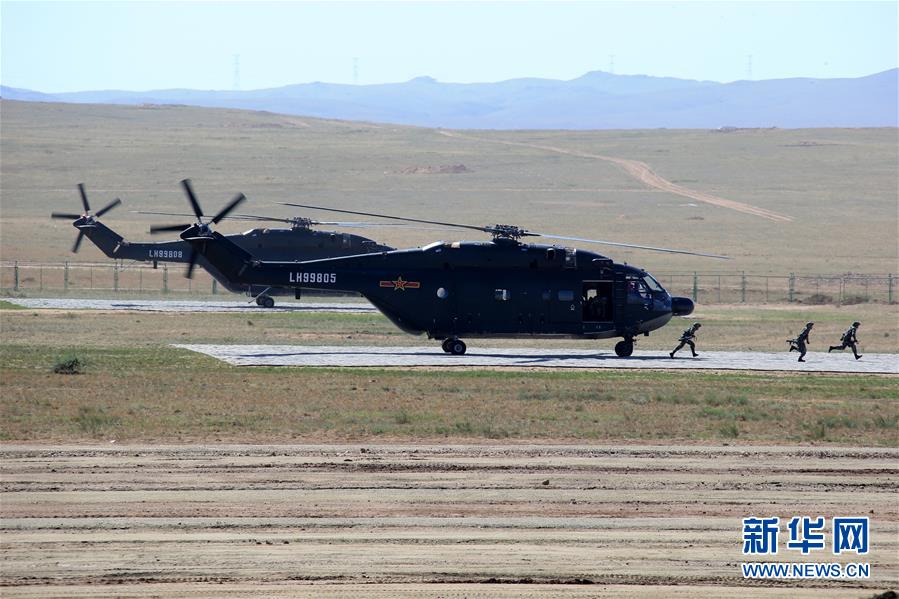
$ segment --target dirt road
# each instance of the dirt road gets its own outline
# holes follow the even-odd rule
[[[615,164],[630,176],[646,186],[705,203],[760,217],[776,222],[789,222],[794,219],[789,216],[753,205],[724,198],[678,185],[658,175],[645,162],[568,149],[557,146],[493,139],[463,134],[452,131],[441,130],[437,131],[444,136],[535,149],[572,156],[600,160]]]
[[[622,596],[709,597],[784,596],[867,597],[897,581],[899,450],[666,446],[360,446],[6,446],[2,447],[2,533],[0,582],[4,597],[58,596],[181,597],[263,596],[370,597],[589,597]],[[741,577],[741,518],[752,515],[780,517],[866,515],[872,520],[871,578],[865,581],[747,582]],[[778,561],[859,561],[823,552],[806,556],[782,548]]]

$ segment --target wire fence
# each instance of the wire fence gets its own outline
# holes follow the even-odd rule
[[[896,277],[892,274],[821,274],[813,275],[792,273],[779,275],[735,272],[662,272],[653,274],[672,295],[689,297],[698,303],[707,304],[763,303],[850,304],[873,302],[893,304],[896,300]],[[127,294],[136,293],[213,295],[227,292],[207,273],[201,269],[195,270],[193,280],[183,277],[187,265],[162,263],[156,267],[141,263],[97,263],[63,262],[58,263],[0,262],[0,290],[7,293],[18,292],[52,291],[58,293],[96,291]]]

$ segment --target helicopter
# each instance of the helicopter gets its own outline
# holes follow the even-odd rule
[[[230,213],[237,204],[231,203],[210,219],[208,223],[217,223],[223,219],[262,222],[278,222],[290,224],[290,228],[256,228],[228,237],[239,246],[266,260],[304,260],[387,251],[394,249],[359,235],[315,230],[312,226],[370,227],[374,223],[319,221],[301,217],[285,218]],[[191,263],[192,247],[184,240],[157,242],[130,242],[99,221],[100,217],[123,202],[117,198],[96,212],[92,214],[84,185],[79,183],[78,187],[84,210],[83,214],[52,212],[51,218],[71,220],[79,232],[71,251],[77,252],[84,237],[89,238],[108,258],[152,262],[155,269],[159,262]],[[253,298],[258,306],[272,308],[275,304],[274,296],[288,295],[300,299],[300,288],[281,286],[246,285],[229,279],[202,257],[195,262],[208,271],[217,282],[231,292],[244,293]],[[158,214],[172,216],[195,216],[198,223],[203,223],[205,217],[188,178],[180,182],[193,209],[194,215],[174,213],[135,211],[142,214]],[[184,230],[188,225],[151,227],[151,233]]]
[[[691,298],[673,297],[645,270],[616,262],[598,253],[553,245],[522,243],[524,237],[538,237],[726,259],[719,255],[538,233],[512,225],[475,226],[294,204],[301,207],[473,230],[490,234],[492,241],[438,241],[422,247],[299,262],[263,261],[207,226],[191,225],[179,235],[226,276],[249,285],[276,285],[352,291],[362,295],[403,331],[441,341],[444,353],[462,355],[468,349],[462,338],[531,337],[563,337],[592,339],[623,338],[614,347],[618,357],[632,356],[637,335],[647,335],[668,323],[673,316],[687,316],[695,309]]]

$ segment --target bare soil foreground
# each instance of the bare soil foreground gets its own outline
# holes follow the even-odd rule
[[[617,596],[710,597],[868,597],[895,586],[897,578],[899,450],[778,447],[472,445],[364,445],[288,446],[65,446],[5,445],[2,449],[2,532],[0,585],[4,597],[89,596],[144,597],[345,597],[596,597]],[[741,574],[741,517],[823,515],[829,524],[834,515],[863,515],[871,517],[871,554],[832,556],[831,547],[806,555],[785,548],[785,525],[777,561],[868,562],[872,578],[852,581],[746,581]]]

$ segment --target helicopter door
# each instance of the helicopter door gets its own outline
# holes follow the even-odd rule
[[[582,288],[582,316],[583,322],[607,322],[613,320],[613,282],[609,280],[604,281],[584,281]]]

